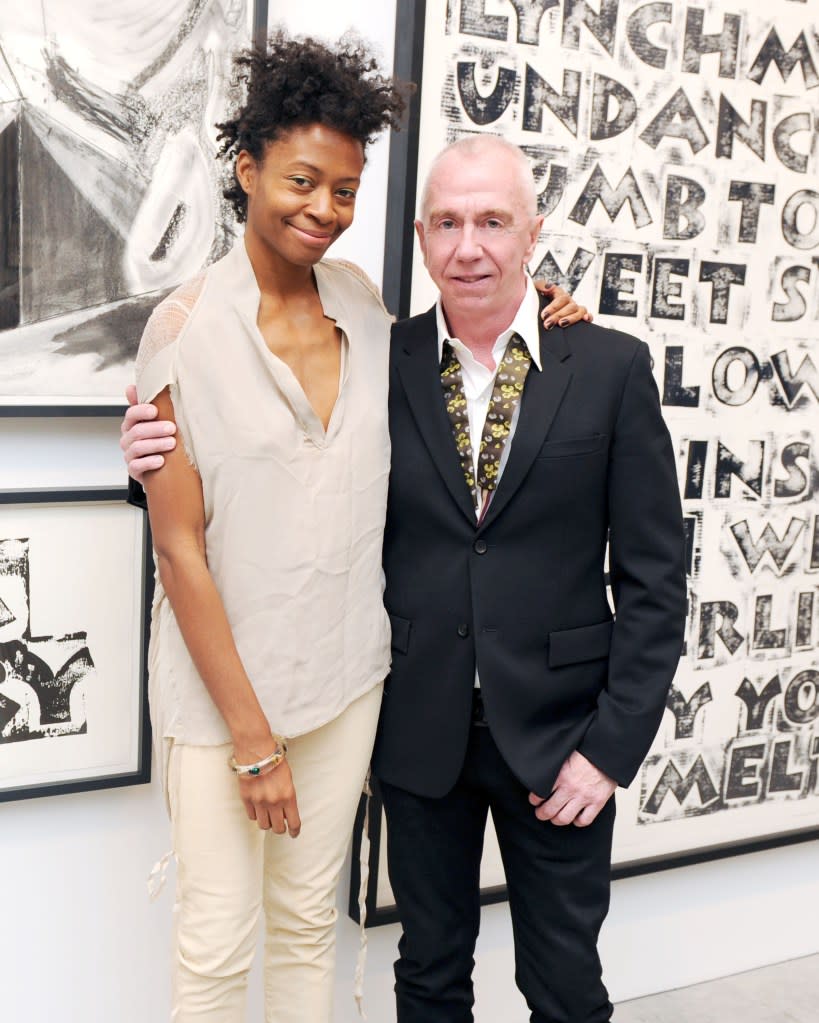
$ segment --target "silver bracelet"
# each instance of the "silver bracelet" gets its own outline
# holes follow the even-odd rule
[[[235,754],[231,755],[228,761],[228,765],[232,772],[239,776],[245,776],[258,777],[265,768],[275,768],[286,758],[287,748],[285,740],[278,736],[274,736],[277,745],[274,751],[266,757],[254,763],[248,764],[240,764],[236,761]]]

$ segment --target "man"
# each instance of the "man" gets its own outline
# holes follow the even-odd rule
[[[394,326],[391,349],[390,410],[392,465],[384,551],[385,601],[393,626],[392,672],[385,689],[374,759],[387,817],[390,876],[404,930],[396,970],[399,1023],[461,1023],[472,1019],[471,961],[479,922],[479,864],[487,809],[491,809],[507,878],[516,952],[516,979],[530,1007],[532,1023],[603,1023],[612,1011],[602,982],[595,942],[608,905],[614,788],[630,783],[656,732],[681,648],[685,603],[682,524],[671,444],[662,420],[647,347],[631,337],[581,322],[569,331],[539,329],[537,296],[524,271],[541,230],[531,172],[520,149],[487,136],[457,142],[438,157],[431,169],[416,227],[425,263],[441,295],[436,308]],[[604,556],[609,529],[611,581],[618,615],[613,622],[605,594]],[[499,400],[489,400],[499,364]],[[476,458],[485,437],[484,467]]]
[[[392,465],[383,557],[394,648],[373,760],[387,813],[390,876],[404,930],[395,974],[399,1023],[467,1023],[472,1020],[472,966],[479,921],[479,866],[487,812],[491,809],[507,878],[516,954],[516,979],[536,1023],[602,1023],[612,1017],[595,944],[608,907],[614,787],[631,782],[654,737],[681,649],[685,602],[682,523],[671,444],[662,420],[647,347],[632,337],[586,324],[548,331],[538,322],[539,299],[525,272],[541,227],[531,172],[521,151],[500,139],[484,136],[460,141],[439,154],[430,172],[416,228],[427,268],[441,293],[435,308],[394,326],[391,346],[390,413]],[[606,600],[604,562],[607,540],[616,620]]]

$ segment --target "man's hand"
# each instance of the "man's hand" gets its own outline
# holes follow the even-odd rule
[[[568,292],[558,285],[541,281],[535,281],[535,286],[540,293],[553,299],[541,312],[541,317],[545,327],[549,329],[559,324],[562,328],[581,321],[593,322],[593,314],[584,306],[577,304]]]
[[[535,816],[544,821],[551,821],[554,825],[563,826],[571,824],[581,827],[590,825],[615,791],[617,783],[602,772],[578,751],[573,751],[564,763],[558,775],[551,795],[547,798],[530,793],[529,802],[536,807]]]
[[[140,484],[144,473],[160,468],[164,463],[163,453],[173,450],[176,445],[175,437],[176,425],[172,422],[162,420],[156,421],[157,409],[153,404],[138,404],[135,385],[129,385],[126,390],[126,396],[130,406],[121,425],[121,435],[120,444],[130,476]]]

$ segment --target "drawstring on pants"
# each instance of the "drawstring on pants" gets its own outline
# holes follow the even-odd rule
[[[369,880],[369,857],[370,851],[369,816],[372,793],[370,785],[370,774],[369,769],[362,789],[365,795],[365,803],[359,857],[360,880],[358,898],[360,945],[356,963],[354,981],[354,996],[359,1014],[363,1020],[368,1019],[363,1004],[363,991],[368,939],[366,931],[366,899]]]
[[[173,850],[169,850],[154,865],[151,870],[147,879],[147,888],[149,897],[152,902],[158,898],[166,883],[168,867],[171,859],[175,859],[175,854]]]

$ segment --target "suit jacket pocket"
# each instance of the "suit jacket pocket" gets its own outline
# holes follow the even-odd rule
[[[555,667],[599,659],[607,657],[610,649],[613,621],[609,620],[597,624],[566,630],[557,631],[549,633],[548,650],[548,667]]]
[[[389,614],[392,635],[391,642],[392,649],[404,654],[408,651],[409,640],[411,628],[411,621],[393,614]]]
[[[606,438],[605,434],[595,434],[585,437],[551,441],[546,441],[541,447],[537,458],[550,458],[583,455],[597,452],[602,448]]]

